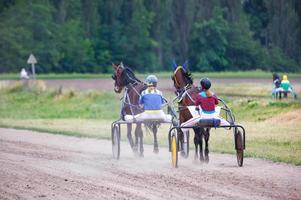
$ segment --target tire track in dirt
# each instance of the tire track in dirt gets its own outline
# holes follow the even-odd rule
[[[79,138],[28,131],[9,129],[0,129],[0,199],[205,199],[300,199],[301,193],[301,167],[256,159],[246,158],[244,168],[237,167],[235,155],[217,154],[210,154],[210,164],[202,164],[193,160],[193,154],[187,159],[179,158],[179,168],[175,169],[171,167],[169,151],[165,148],[161,148],[158,155],[152,154],[152,146],[145,145],[145,158],[135,158],[126,142],[121,142],[121,157],[119,161],[114,160],[111,155],[111,141],[83,138]]]

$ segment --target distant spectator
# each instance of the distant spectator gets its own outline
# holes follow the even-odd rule
[[[29,79],[29,77],[27,72],[23,67],[20,73],[20,78],[21,80],[25,80]]]

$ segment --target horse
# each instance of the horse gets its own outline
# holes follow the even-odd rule
[[[136,115],[142,113],[143,109],[139,105],[139,100],[141,92],[147,88],[147,85],[136,77],[132,70],[129,68],[124,66],[122,62],[119,64],[112,64],[113,72],[112,78],[114,81],[114,89],[115,93],[121,93],[124,89],[124,93],[121,110],[120,114],[122,119],[125,120],[124,117],[126,115]],[[143,143],[143,134],[141,124],[137,122],[135,132],[135,143],[133,142],[132,133],[131,135],[132,129],[132,124],[130,123],[127,124],[127,137],[129,141],[131,147],[134,153],[138,153],[140,157],[143,157],[143,150],[144,152]],[[153,132],[154,140],[154,147],[153,152],[158,153],[159,151],[157,137],[158,124],[154,123],[145,123],[146,127]],[[139,149],[137,148],[139,144]]]
[[[191,74],[188,70],[187,64],[189,63],[185,62],[182,66],[178,66],[173,60],[173,74],[171,77],[173,81],[177,96],[178,101],[179,119],[180,124],[184,123],[193,117],[190,112],[187,106],[195,106],[195,100],[201,89],[193,85],[193,80]],[[208,163],[209,161],[209,152],[208,143],[210,135],[210,129],[206,128],[206,129],[201,127],[193,128],[195,134],[194,138],[195,152],[195,159],[198,159],[198,146],[199,148],[199,156],[200,161]],[[179,129],[180,133],[180,144],[183,148],[184,137],[184,133]],[[203,138],[205,142],[205,149],[203,155]],[[187,156],[183,151],[182,147],[181,155]],[[204,157],[205,154],[205,159]]]

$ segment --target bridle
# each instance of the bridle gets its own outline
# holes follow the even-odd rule
[[[178,80],[177,79],[176,74],[181,68],[184,72],[185,70],[182,66],[178,66],[174,72],[172,79],[174,80],[174,84],[176,85],[176,83],[179,89],[180,85],[180,84]]]
[[[124,92],[122,100],[121,113],[125,105],[129,106],[131,113],[134,113],[133,108],[135,108],[139,110],[141,109],[138,105],[134,105],[131,101],[129,94],[130,91],[134,91],[140,98],[140,94],[137,88],[135,87],[139,85],[139,84],[144,85],[146,85],[145,84],[135,77],[132,71],[128,68],[126,68],[120,65],[118,65],[113,76],[111,77],[115,80],[115,84],[120,90],[121,91],[124,87]],[[132,76],[127,73],[132,73],[133,76]]]
[[[191,89],[193,85],[187,81],[187,79],[185,75],[183,75],[183,78],[186,85],[181,87],[181,83],[180,82],[177,78],[176,74],[177,74],[179,70],[183,70],[184,73],[186,73],[186,71],[184,67],[180,66],[178,66],[175,70],[172,76],[172,80],[174,81],[174,85],[176,89],[176,93],[177,97],[174,99],[179,103],[183,100],[186,95],[194,104],[195,102],[195,101],[189,93],[190,88]],[[179,104],[179,110],[186,109],[186,106],[180,106]]]
[[[186,79],[185,75],[183,75],[184,81],[186,85],[181,87],[181,84],[179,80],[178,80],[176,75],[179,70],[183,70],[185,74],[186,72],[186,71],[184,67],[180,66],[178,66],[175,70],[172,76],[173,77],[171,77],[174,82],[174,85],[176,89],[176,93],[178,97],[182,95],[185,91],[191,87],[191,84],[186,81]]]
[[[122,84],[122,75],[124,67],[122,65],[118,65],[115,71],[115,72],[112,77],[113,79],[114,81],[115,79],[115,86],[117,86],[119,90],[120,89],[123,87]]]

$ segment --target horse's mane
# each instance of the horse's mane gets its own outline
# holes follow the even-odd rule
[[[125,67],[122,73],[122,79],[123,83],[127,84],[132,83],[138,82],[141,83],[143,82],[137,78],[132,70],[133,69],[128,68],[130,67]]]
[[[193,84],[193,80],[191,72],[187,70],[185,70],[183,74],[185,78],[189,85],[192,85]]]

